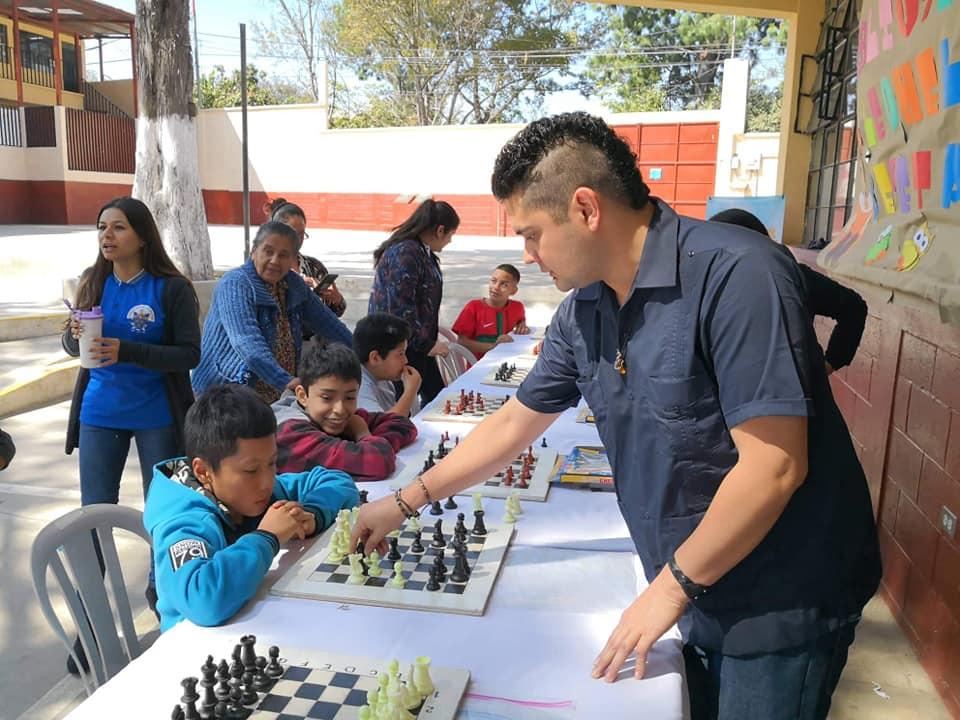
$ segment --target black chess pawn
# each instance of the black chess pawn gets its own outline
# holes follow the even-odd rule
[[[429,574],[429,578],[426,586],[426,590],[431,591],[437,591],[440,589],[440,585],[437,574],[436,567],[432,565]]]
[[[256,658],[256,673],[253,680],[253,687],[259,692],[266,692],[270,689],[272,682],[271,678],[266,674],[265,669],[267,665],[267,659],[261,655]]]
[[[446,542],[442,530],[442,518],[434,524],[434,532],[432,538],[431,547],[436,548],[442,548],[446,546]]]
[[[226,701],[219,701],[215,707],[214,712],[214,720],[226,720],[228,717],[228,707]]]
[[[434,500],[431,505],[430,511],[429,511],[431,515],[443,515],[443,509],[441,505],[439,500]]]
[[[455,501],[453,496],[449,496],[444,504],[444,508],[449,509],[456,509],[458,506]]]
[[[253,673],[249,671],[245,671],[242,677],[242,684],[243,688],[242,692],[241,701],[243,705],[247,706],[255,704],[258,700],[258,695],[253,683]]]
[[[269,677],[274,678],[280,677],[283,673],[283,668],[279,662],[279,648],[276,646],[271,646],[268,652],[270,660],[265,670],[266,673]]]
[[[368,496],[369,490],[359,490],[359,504],[362,505],[366,504],[368,501]]]
[[[386,559],[392,562],[394,562],[403,558],[398,549],[398,537],[388,537],[389,549]]]
[[[215,696],[218,702],[228,700],[230,691],[229,686],[229,667],[224,659],[221,661],[217,669],[217,677],[219,681],[215,690]]]
[[[181,682],[184,691],[180,699],[184,706],[184,716],[185,720],[200,720],[200,715],[195,704],[199,698],[196,688],[199,679],[195,677],[186,677]]]
[[[178,704],[173,707],[173,709],[170,716],[171,720],[184,720],[185,716],[183,708]]]
[[[465,514],[461,512],[457,514],[457,520],[454,529],[454,533],[457,534],[466,530],[464,521],[465,519]]]
[[[469,578],[469,567],[467,563],[466,552],[459,547],[455,553],[455,564],[450,577],[450,581],[457,583],[465,583]]]
[[[239,718],[244,716],[244,711],[242,699],[243,695],[242,686],[242,681],[240,677],[231,677],[231,688],[230,697],[227,708],[229,718]]]
[[[438,580],[442,582],[446,580],[447,571],[444,560],[444,551],[440,549],[434,559],[433,569],[435,569]]]
[[[546,437],[545,439],[545,436],[542,438],[541,447],[548,447]]]
[[[413,553],[419,554],[425,552],[424,546],[422,545],[421,538],[422,534],[420,530],[415,532],[414,538],[412,542],[409,550]]]
[[[473,528],[471,530],[471,535],[478,536],[484,536],[488,533],[483,519],[484,513],[483,509],[474,511],[475,521]]]
[[[430,450],[428,454],[427,463],[428,463],[428,467],[433,467],[435,464],[435,458],[434,451]]]

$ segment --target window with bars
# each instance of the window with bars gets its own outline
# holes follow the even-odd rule
[[[816,54],[817,72],[811,97],[812,110],[806,130],[812,135],[810,173],[808,183],[804,229],[804,243],[823,239],[827,241],[844,226],[852,210],[857,148],[856,101],[856,48],[858,36],[858,13],[856,0],[828,0]]]

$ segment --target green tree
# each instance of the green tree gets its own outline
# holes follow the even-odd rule
[[[291,84],[269,79],[266,72],[250,64],[247,68],[247,86],[248,104],[252,106],[263,105],[279,105],[309,102],[310,98],[306,96]],[[201,76],[199,86],[201,103],[204,108],[238,107],[242,104],[240,70],[236,69],[228,73],[222,65],[217,65],[208,74]]]
[[[756,60],[761,53],[775,55],[785,35],[786,25],[778,19],[743,17],[635,7],[608,6],[603,10],[606,32],[598,50],[589,57],[580,87],[583,94],[598,96],[614,111],[703,109],[719,107],[723,59],[734,56]]]
[[[417,125],[515,121],[539,111],[544,94],[566,87],[563,78],[569,76],[572,49],[587,41],[593,28],[589,20],[597,13],[565,0],[340,0],[334,7],[333,43],[342,53],[343,62],[362,80],[379,80],[387,90],[389,101],[395,108],[394,117],[409,118]]]
[[[783,85],[779,84],[772,88],[757,84],[748,91],[746,132],[779,132],[781,128]]]

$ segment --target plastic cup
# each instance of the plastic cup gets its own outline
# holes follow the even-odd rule
[[[91,356],[92,344],[92,339],[101,337],[102,333],[103,313],[100,306],[95,306],[87,311],[76,311],[74,315],[80,322],[82,330],[79,340],[81,367],[86,368],[95,368],[100,366],[100,360]]]

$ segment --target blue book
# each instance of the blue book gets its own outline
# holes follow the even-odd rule
[[[552,480],[554,484],[566,486],[574,486],[613,491],[614,487],[614,481],[613,474],[605,448],[601,446],[575,446],[567,456],[558,461],[557,469]]]

